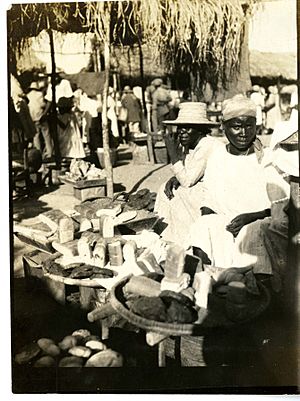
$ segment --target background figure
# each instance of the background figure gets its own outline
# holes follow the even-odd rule
[[[123,95],[121,99],[122,106],[127,109],[127,121],[128,125],[129,133],[139,134],[141,132],[140,130],[140,126],[142,113],[141,104],[137,97],[134,95],[132,90],[129,86],[125,86],[123,90]]]
[[[263,115],[263,110],[265,106],[265,100],[260,87],[259,85],[254,85],[252,88],[251,94],[250,95],[250,99],[255,103],[256,107],[256,130],[257,134],[261,134],[262,133]]]
[[[280,99],[278,91],[278,88],[275,86],[269,86],[268,89],[269,94],[267,99],[265,103],[266,121],[266,127],[270,135],[273,131],[275,126],[278,122],[282,121],[282,118],[280,106]]]
[[[152,123],[153,131],[156,133],[161,130],[162,130],[163,126],[162,124],[164,120],[169,120],[169,113],[170,109],[168,105],[172,99],[170,95],[169,91],[166,86],[163,86],[163,81],[159,78],[152,80],[151,85],[155,86],[155,90],[152,94]]]
[[[150,133],[152,130],[153,132],[152,121],[152,95],[155,90],[155,87],[152,85],[150,85],[146,87],[145,94],[146,109],[147,115],[147,121]]]
[[[69,98],[61,97],[57,103],[58,109],[57,121],[58,125],[58,137],[61,156],[63,158],[85,158],[85,153],[81,137],[80,132],[79,126],[75,115],[72,110],[73,106],[73,101]]]
[[[31,117],[35,125],[36,129],[36,133],[33,140],[33,144],[35,148],[39,150],[42,154],[44,159],[48,159],[52,157],[53,149],[53,144],[49,129],[47,118],[45,112],[46,103],[44,99],[44,95],[43,91],[39,87],[38,82],[32,82],[29,88],[29,92],[27,93],[27,97],[29,101],[28,105]],[[41,143],[41,135],[43,139],[44,144]]]
[[[109,87],[107,102],[107,114],[109,125],[111,135],[112,133],[114,145],[113,147],[117,147],[119,143],[119,137],[118,122],[116,112],[116,103],[114,97],[114,89],[111,87]]]

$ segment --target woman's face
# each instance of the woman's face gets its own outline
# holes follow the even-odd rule
[[[183,126],[177,128],[177,133],[179,137],[180,143],[184,146],[189,145],[190,148],[194,148],[197,144],[201,138],[207,134],[209,130],[207,128],[196,126]]]
[[[223,123],[225,134],[228,140],[232,146],[241,151],[247,150],[252,144],[256,136],[256,118],[247,116],[238,116],[240,117],[233,118]]]

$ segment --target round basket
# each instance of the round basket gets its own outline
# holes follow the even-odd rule
[[[125,299],[123,293],[123,288],[129,280],[131,276],[128,276],[115,284],[111,291],[111,305],[116,311],[118,313],[129,322],[144,330],[153,331],[161,334],[177,336],[186,335],[198,335],[205,330],[220,327],[231,327],[249,322],[250,321],[261,314],[268,306],[270,301],[270,296],[269,292],[265,286],[258,282],[258,284],[260,291],[260,295],[255,297],[249,301],[249,311],[247,319],[236,322],[231,320],[226,316],[225,307],[225,298],[212,294],[209,299],[209,306],[208,310],[200,309],[197,322],[186,324],[160,322],[144,318],[135,314],[129,310],[125,303]]]

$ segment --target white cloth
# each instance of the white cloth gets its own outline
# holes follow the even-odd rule
[[[255,103],[256,107],[256,125],[261,125],[262,123],[262,109],[263,109],[265,104],[264,97],[261,93],[257,92],[254,92],[250,95],[250,99]]]
[[[75,115],[71,112],[72,113],[66,113],[62,115],[58,115],[59,120],[67,127],[64,129],[58,125],[58,137],[61,155],[62,157],[75,158],[85,158],[85,153],[83,145],[81,138],[79,126]]]
[[[208,206],[217,213],[215,214],[200,216],[191,228],[189,236],[185,245],[199,247],[207,254],[214,266],[226,268],[252,266],[255,273],[272,274],[272,265],[264,244],[264,239],[260,224],[271,219],[258,220],[243,227],[235,239],[226,228],[233,218],[243,213],[260,211],[271,207],[271,199],[270,201],[267,183],[272,183],[272,178],[268,179],[268,175],[264,162],[258,163],[255,153],[247,156],[237,156],[229,154],[224,146],[215,150],[208,162],[204,179],[204,184],[207,191],[201,206]],[[276,175],[273,169],[273,184],[275,185],[281,182],[274,179]]]
[[[65,79],[62,79],[60,83],[57,85],[56,86],[55,96],[56,98],[56,102],[62,97],[64,97],[69,98],[73,96],[73,91],[71,87],[71,85],[69,81]],[[45,96],[45,100],[52,102],[52,84],[48,85],[47,92]]]
[[[118,122],[115,109],[116,109],[116,105],[115,101],[112,96],[109,95],[107,99],[107,116],[110,121],[111,121],[111,130],[112,134],[115,138],[119,138]]]
[[[168,224],[167,228],[163,231],[162,236],[164,240],[175,242],[181,244],[187,237],[190,226],[200,214],[200,201],[204,194],[203,184],[199,181],[203,177],[207,161],[210,155],[215,148],[221,145],[220,140],[210,137],[206,137],[201,139],[194,150],[190,150],[185,160],[184,165],[181,160],[174,164],[171,168],[181,185],[177,190],[173,191],[175,197],[169,200],[164,193],[165,183],[159,189],[156,200],[154,210],[159,216],[164,218],[164,222]]]
[[[28,105],[31,117],[34,122],[38,122],[41,118],[43,114],[45,106],[45,102],[44,97],[42,92],[37,90],[31,90],[27,95],[27,97],[29,101]]]

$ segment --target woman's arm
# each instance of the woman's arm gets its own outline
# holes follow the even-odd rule
[[[266,218],[271,216],[271,209],[266,209],[261,211],[249,213],[245,213],[237,216],[226,226],[227,231],[231,232],[235,238],[238,235],[243,226],[244,226],[251,223],[256,221],[257,220]]]

